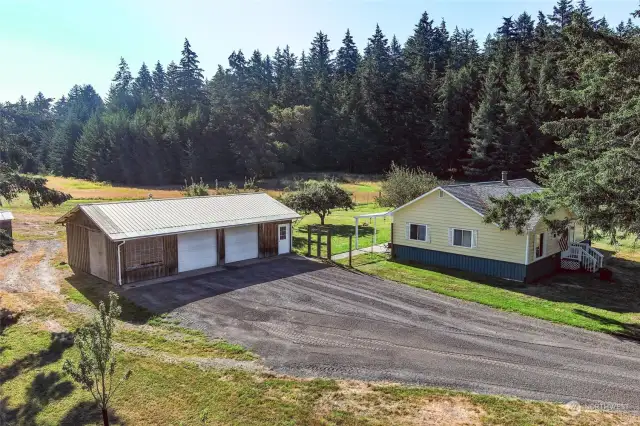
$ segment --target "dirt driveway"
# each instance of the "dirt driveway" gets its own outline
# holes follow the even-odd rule
[[[640,411],[640,344],[499,311],[490,308],[294,257],[288,257],[203,276],[129,289],[123,293],[126,297],[157,312],[167,312],[187,326],[200,329],[213,337],[221,337],[244,345],[262,356],[268,367],[280,372],[303,376],[319,376],[400,382],[452,387],[475,391],[565,402],[575,400],[595,408]]]

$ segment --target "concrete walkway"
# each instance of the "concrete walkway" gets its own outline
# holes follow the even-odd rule
[[[387,243],[383,243],[385,244],[380,244],[370,247],[363,248],[355,250],[352,250],[352,256],[356,256],[361,254],[372,253],[383,253],[387,251],[386,247]],[[333,255],[331,259],[334,260],[345,259],[349,257],[349,252]]]

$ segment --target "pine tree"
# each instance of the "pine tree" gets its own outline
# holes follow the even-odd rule
[[[132,88],[133,95],[137,106],[147,106],[153,101],[153,79],[151,74],[145,63],[143,63],[136,78],[133,83]]]
[[[179,68],[173,60],[167,65],[166,76],[166,100],[173,102],[177,102],[180,97],[180,72]]]
[[[162,65],[159,60],[155,66],[152,76],[152,85],[154,101],[157,103],[161,103],[164,100],[167,82],[166,81],[166,75]]]
[[[470,158],[464,168],[467,175],[478,177],[487,177],[495,174],[497,170],[503,170],[504,163],[502,146],[503,136],[504,111],[502,104],[503,95],[501,78],[496,63],[491,63],[484,80],[483,91],[478,107],[474,110],[470,127],[472,135],[471,144],[469,151]]]
[[[112,80],[112,84],[109,91],[107,103],[111,109],[123,109],[132,110],[134,106],[134,102],[132,96],[132,88],[133,78],[128,65],[124,58],[121,57],[117,72]]]
[[[184,105],[189,106],[195,103],[203,101],[204,97],[203,89],[204,83],[204,78],[203,71],[199,66],[199,62],[197,54],[191,48],[189,41],[185,38],[182,52],[182,56],[179,64],[177,76],[177,84],[180,100]]]
[[[571,17],[574,10],[574,7],[571,0],[558,0],[557,5],[553,7],[553,13],[548,16],[550,22],[553,29],[557,31],[560,31],[566,27],[571,23]]]
[[[336,66],[336,70],[338,77],[351,76],[355,74],[361,58],[349,29],[348,28],[341,46],[337,53],[335,62]]]
[[[592,9],[589,5],[588,7],[586,0],[579,0],[577,6],[575,10],[577,14],[578,14],[587,22],[591,25],[593,26],[595,24],[595,20],[592,16]]]

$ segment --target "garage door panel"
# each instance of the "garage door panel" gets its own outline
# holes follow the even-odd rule
[[[246,226],[230,228],[225,228],[225,262],[228,263],[257,258],[258,256],[258,225],[249,225],[251,226]]]
[[[216,230],[207,231],[187,233],[178,235],[178,271],[181,272],[212,267],[217,264]]]

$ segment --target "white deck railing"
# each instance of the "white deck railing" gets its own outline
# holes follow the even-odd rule
[[[597,272],[603,265],[604,256],[597,250],[585,243],[571,243],[568,250],[563,253],[563,258],[575,260],[579,262],[583,268],[589,272]]]

